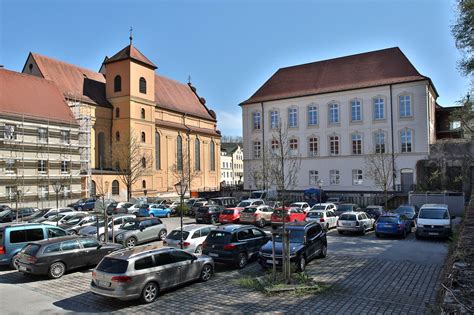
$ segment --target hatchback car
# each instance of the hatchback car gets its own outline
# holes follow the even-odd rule
[[[199,208],[195,215],[196,222],[199,223],[206,223],[215,224],[218,222],[220,213],[225,209],[224,207],[215,205],[211,205],[213,206],[204,206]]]
[[[279,209],[275,209],[271,216],[271,224],[272,228],[276,228],[282,225],[284,221],[285,223],[292,222],[301,222],[305,220],[306,216],[306,214],[301,210],[294,208],[282,210],[280,207]]]
[[[183,232],[182,237],[183,241],[182,248],[181,247],[181,229],[176,229],[171,231],[163,242],[163,245],[175,248],[179,248],[184,250],[191,253],[202,254],[202,245],[210,231],[216,228],[215,226],[211,225],[200,225],[192,224],[190,225],[185,225],[183,228]]]
[[[88,215],[88,212],[84,212],[74,211],[72,212],[62,213],[52,217],[50,217],[45,221],[41,222],[44,224],[57,225],[63,227],[64,224],[69,220],[73,219],[82,218]]]
[[[298,271],[304,271],[308,262],[315,257],[325,258],[327,253],[327,241],[326,234],[317,222],[298,222],[296,223],[289,223],[285,226],[285,230],[289,231],[290,245],[290,262],[293,263]],[[259,262],[262,267],[269,268],[273,266],[274,258],[276,267],[282,267],[282,237],[278,234],[275,238],[275,257],[273,257],[273,245],[271,240],[261,247],[259,254]]]
[[[74,203],[68,205],[68,207],[70,207],[74,209],[79,211],[88,210],[92,210],[96,207],[95,206],[97,199],[93,198],[82,198],[84,199],[80,199]]]
[[[310,210],[325,210],[323,211],[330,210],[335,211],[336,209],[336,205],[332,203],[316,203],[316,204],[312,206]]]
[[[96,266],[105,255],[123,248],[121,244],[110,244],[100,243],[93,238],[73,236],[67,236],[30,243],[18,254],[18,270],[23,273],[27,274],[42,275],[47,275],[53,279],[61,278],[67,271],[88,266]]]
[[[305,213],[309,211],[311,208],[308,203],[304,202],[295,202],[289,205],[290,208],[295,208],[304,211]]]
[[[236,208],[241,211],[247,207],[250,206],[257,206],[265,204],[265,202],[261,199],[247,199],[239,202],[235,208]]]
[[[71,220],[66,223],[70,223],[73,225],[67,225],[69,226],[65,227],[66,231],[70,234],[78,234],[81,229],[93,224],[97,222],[97,217],[94,215],[90,215],[84,217],[78,221],[74,220],[74,222]]]
[[[211,198],[210,201],[212,201],[216,204],[222,206],[226,208],[231,208],[235,207],[238,203],[236,198],[234,197],[218,197],[214,198]]]
[[[337,224],[337,230],[339,234],[343,234],[345,232],[349,232],[353,233],[355,232],[359,233],[364,234],[369,230],[374,228],[374,219],[370,218],[363,212],[343,212],[339,217]]]
[[[196,256],[181,250],[170,248],[163,248],[149,245],[121,251],[106,256],[92,272],[92,280],[90,287],[92,292],[99,295],[123,300],[140,299],[144,303],[151,303],[155,301],[160,291],[196,280],[207,281],[212,277],[214,269],[214,261],[208,256]]]
[[[241,213],[238,209],[234,208],[225,208],[227,209],[223,209],[221,213],[219,215],[219,219],[218,219],[221,224],[232,223],[238,223],[240,219],[241,215]]]
[[[262,228],[271,222],[271,217],[274,211],[274,209],[269,206],[265,205],[261,205],[259,206],[250,206],[244,209],[241,214],[240,223],[244,223],[257,225],[258,227]]]
[[[385,213],[385,210],[383,206],[371,205],[370,205],[363,209],[363,210],[368,216],[376,220],[382,215]]]
[[[236,225],[232,224],[228,225],[220,226],[216,229],[211,231],[203,244],[203,254],[212,257],[216,262],[233,264],[240,268],[242,268],[246,266],[249,259],[258,254],[260,247],[266,243],[271,238],[264,231],[256,227],[241,225]]]
[[[139,244],[157,240],[164,240],[167,235],[167,229],[165,224],[158,218],[137,218],[123,224],[116,232],[115,241],[119,243],[123,243],[127,248],[132,248]]]
[[[379,217],[375,225],[375,233],[376,237],[379,237],[387,235],[393,235],[400,236],[406,238],[407,234],[411,232],[411,220],[408,220],[405,216],[397,214],[392,215],[383,215]]]
[[[337,226],[337,222],[339,218],[333,210],[312,210],[307,213],[305,221],[309,222],[314,221],[319,222],[319,223],[324,230],[327,231],[332,228],[336,228]]]

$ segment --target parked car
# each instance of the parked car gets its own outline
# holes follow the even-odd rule
[[[368,205],[363,211],[370,217],[377,221],[378,218],[385,213],[385,210],[383,206],[373,205]]]
[[[40,209],[36,211],[32,214],[29,216],[23,217],[23,222],[30,222],[36,219],[44,216],[50,209],[51,208],[43,208],[45,209]]]
[[[44,224],[57,225],[63,227],[63,229],[67,221],[74,219],[80,218],[81,219],[88,215],[88,212],[84,212],[74,211],[75,212],[71,212],[61,213],[56,216],[52,217],[50,217],[45,221],[41,222]]]
[[[330,210],[335,211],[336,209],[336,205],[332,203],[327,203],[327,202],[325,203],[316,203],[316,204],[312,206],[310,210],[325,210],[323,211]]]
[[[221,224],[232,223],[238,223],[240,219],[241,215],[240,211],[238,209],[234,208],[226,208],[222,210],[222,211],[219,215],[218,220]]]
[[[33,223],[40,223],[54,225],[58,225],[60,224],[55,222],[58,222],[63,218],[68,215],[73,213],[77,211],[72,211],[70,212],[57,213],[56,215],[51,215],[47,217],[40,218],[34,221]]]
[[[125,247],[132,248],[136,246],[136,245],[156,240],[164,240],[167,235],[167,229],[165,224],[158,218],[137,218],[127,222],[120,226],[116,233],[115,238],[116,243],[123,243]]]
[[[49,218],[57,215],[61,213],[72,212],[76,211],[72,208],[50,208],[42,217],[38,217],[32,220],[32,222],[40,222],[45,221]]]
[[[323,229],[323,230],[327,231],[332,228],[336,228],[337,226],[337,222],[339,218],[336,214],[334,210],[311,210],[307,213],[305,221],[310,222],[314,221],[319,222],[319,223]]]
[[[290,245],[290,262],[295,264],[297,270],[301,272],[305,270],[307,263],[312,259],[316,257],[324,258],[327,254],[327,241],[326,234],[317,222],[292,222],[285,226],[285,230],[289,231]],[[280,268],[282,267],[282,237],[278,235],[275,238],[275,257],[273,257],[273,245],[271,240],[261,247],[259,253],[259,264],[266,269],[272,267],[275,258],[275,265]]]
[[[73,224],[73,221],[67,222],[72,224],[70,225],[65,228],[68,233],[71,234],[79,234],[79,231],[83,228],[87,226],[91,225],[97,222],[97,217],[94,215],[88,215],[79,220],[77,223]]]
[[[103,219],[98,222],[96,222],[82,228],[78,232],[78,234],[94,237],[97,237],[97,224],[99,227],[99,240],[104,243],[105,239],[105,228],[104,221]],[[112,225],[112,221],[108,222],[108,230],[111,237],[111,230],[113,224],[114,231],[114,235],[124,223],[134,221],[136,217],[133,215],[118,215],[112,217],[113,223]]]
[[[202,201],[195,202],[193,206],[189,208],[188,215],[191,216],[195,216],[199,208],[209,205],[214,205],[214,202],[210,201],[204,201],[206,200]]]
[[[0,212],[7,210],[12,210],[10,206],[2,204],[0,204]]]
[[[18,255],[18,270],[23,273],[37,275],[47,275],[53,279],[61,278],[66,272],[75,269],[88,266],[95,266],[101,261],[103,257],[124,247],[119,244],[110,244],[100,243],[93,238],[76,236],[66,236],[30,243],[24,247]]]
[[[16,221],[18,217],[18,221],[23,221],[23,218],[26,217],[30,216],[35,213],[38,209],[29,207],[27,208],[20,208],[17,210],[11,209],[7,209],[1,212],[0,213],[0,222],[3,223],[15,221]]]
[[[127,212],[130,214],[135,214],[139,209],[142,204],[138,203],[136,204],[134,204],[127,209]]]
[[[197,223],[205,223],[216,224],[219,220],[219,216],[221,212],[225,209],[224,207],[215,205],[210,205],[212,206],[203,206],[198,209],[196,213],[195,218]]]
[[[126,214],[128,213],[128,207],[123,206],[122,207],[123,203],[116,202],[112,202],[107,206],[106,211],[107,215]],[[133,204],[128,204],[130,208]]]
[[[191,210],[195,203],[198,202],[206,201],[206,199],[202,198],[190,198],[185,201],[188,208]]]
[[[289,205],[290,208],[295,208],[304,211],[305,213],[309,211],[311,208],[308,203],[304,202],[295,202]]]
[[[136,214],[137,217],[168,217],[168,219],[171,215],[172,210],[163,205],[153,204],[143,204],[139,209],[137,213]]]
[[[359,233],[364,234],[369,230],[374,228],[374,219],[370,218],[363,212],[356,212],[352,211],[350,212],[345,212],[340,215],[337,224],[337,230],[339,234],[343,234],[345,232],[349,232],[353,233],[355,232]]]
[[[249,259],[258,254],[260,247],[266,243],[271,238],[264,231],[256,227],[245,225],[236,225],[233,224],[220,226],[216,229],[211,231],[203,244],[203,254],[212,257],[216,262],[233,264],[240,268],[242,268],[246,266]]]
[[[411,220],[408,220],[404,215],[396,214],[387,215],[383,215],[379,217],[375,225],[375,233],[376,237],[379,237],[387,235],[393,235],[400,236],[404,238],[411,232]]]
[[[356,204],[344,203],[346,204],[337,204],[336,207],[337,207],[336,211],[335,211],[338,216],[341,216],[342,213],[347,212],[354,212],[361,211],[361,208]]]
[[[183,233],[182,237],[183,241],[183,245],[182,249],[188,252],[198,254],[202,254],[202,245],[210,231],[216,228],[215,226],[211,225],[201,225],[191,224],[183,226]],[[175,229],[168,234],[166,238],[163,242],[163,246],[166,246],[176,248],[181,248],[181,229]]]
[[[284,221],[285,223],[292,222],[301,222],[305,220],[306,216],[306,214],[301,210],[293,208],[294,209],[288,209],[283,210],[282,208],[279,208],[275,209],[271,216],[271,224],[272,228],[275,228],[282,225]]]
[[[212,198],[209,200],[213,202],[217,205],[222,206],[226,208],[235,208],[238,203],[237,199],[234,197],[215,197],[217,198]]]
[[[32,223],[15,224],[13,223],[7,223],[5,224],[0,224],[0,265],[10,265],[11,268],[15,268],[17,264],[17,255],[23,247],[32,242],[55,237],[66,236],[67,232],[63,229],[59,227],[49,225]]]
[[[142,246],[133,250],[126,250],[110,254],[102,260],[92,273],[91,291],[99,295],[124,300],[139,299],[144,303],[151,303],[155,301],[160,291],[192,281],[207,281],[212,277],[214,270],[214,261],[208,256],[196,256],[181,250],[170,248],[162,248],[150,245],[151,246]]]
[[[247,199],[239,202],[235,208],[236,208],[240,211],[244,210],[247,207],[252,206],[256,206],[263,205],[266,203],[261,199]]]
[[[269,206],[265,205],[260,205],[258,206],[251,206],[247,207],[241,212],[240,217],[240,222],[244,224],[252,224],[256,225],[261,228],[270,223],[271,223],[271,217],[274,211],[274,209]]]
[[[417,212],[418,214],[418,208],[417,210],[416,206],[408,205],[400,205],[396,210],[395,208],[394,213],[405,216],[410,222],[411,227],[415,227],[415,223]]]
[[[92,210],[96,207],[95,206],[97,199],[93,198],[83,198],[73,203],[68,205],[68,207],[72,208],[79,211],[88,210]]]
[[[452,221],[456,216],[451,216],[447,205],[443,204],[424,204],[420,209],[416,221],[416,230],[415,235],[417,239],[424,237],[446,238],[452,235]]]

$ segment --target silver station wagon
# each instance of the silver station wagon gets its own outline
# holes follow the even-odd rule
[[[151,303],[157,298],[160,291],[172,287],[196,280],[207,281],[212,277],[214,269],[214,263],[211,257],[205,256],[196,256],[181,250],[167,247],[160,247],[156,245],[148,245],[119,251],[104,257],[92,273],[91,291],[95,294],[124,300],[139,299],[144,303]]]

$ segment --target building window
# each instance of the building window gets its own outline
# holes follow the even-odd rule
[[[215,156],[215,144],[213,140],[211,140],[210,145],[210,167],[211,171],[215,171],[216,167]]]
[[[16,160],[14,159],[6,159],[5,162],[5,174],[15,174],[16,172]]]
[[[156,168],[157,170],[161,169],[161,138],[159,133],[157,132],[155,132],[155,158]]]
[[[253,154],[255,159],[257,159],[261,157],[261,142],[259,141],[254,141],[253,144]]]
[[[147,168],[147,162],[145,157],[142,157],[141,160],[141,164],[142,168]]]
[[[339,185],[340,183],[340,177],[339,170],[330,170],[329,174],[330,180],[330,185]]]
[[[117,75],[116,77],[115,75],[114,82],[114,92],[120,92],[121,90],[121,76]]]
[[[121,132],[117,131],[116,130],[115,137],[116,142],[120,142],[120,133]]]
[[[38,128],[38,142],[46,143],[48,139],[47,129],[45,128]]]
[[[142,188],[145,189],[147,188],[147,185],[146,180],[142,180]]]
[[[41,185],[39,186],[38,187],[38,197],[41,199],[47,199],[48,197],[49,192],[48,187],[47,185]]]
[[[113,180],[112,183],[112,195],[119,195],[119,182],[117,180]]]
[[[64,174],[68,174],[70,171],[70,162],[68,161],[61,161],[61,173]]]
[[[105,166],[105,136],[103,132],[100,132],[98,135],[98,163],[99,169],[103,169]]]
[[[309,156],[313,156],[313,157],[318,155],[318,138],[316,137],[310,137],[308,140]]]
[[[363,171],[359,169],[356,169],[352,170],[352,181],[353,185],[362,185],[363,181]]]
[[[362,153],[362,136],[359,134],[353,134],[351,138],[352,138],[352,154],[355,155],[361,155]]]
[[[339,105],[336,103],[332,103],[330,104],[329,105],[329,124],[338,124],[339,122]]]
[[[4,138],[7,139],[13,140],[17,138],[16,127],[15,125],[11,124],[6,124],[5,123]]]
[[[273,154],[277,154],[279,149],[279,141],[275,139],[274,138],[271,142],[271,149]]]
[[[143,107],[141,110],[141,119],[145,119],[146,115],[145,117],[145,110]]]
[[[70,131],[66,130],[61,130],[60,133],[60,137],[61,143],[65,144],[69,144],[70,142]]]
[[[253,112],[253,129],[256,130],[260,130],[261,128],[261,113],[259,112]]]
[[[184,170],[183,169],[183,159],[182,142],[182,138],[179,134],[177,137],[176,143],[177,147],[176,152],[177,152],[176,159],[177,170],[180,171]]]
[[[198,138],[195,139],[194,154],[195,155],[194,157],[195,167],[194,167],[196,171],[200,171],[200,142]]]
[[[318,178],[319,180],[318,171],[314,170],[310,170],[309,173],[309,185],[310,185],[314,186],[318,184]]]
[[[385,133],[383,132],[376,132],[374,136],[375,138],[375,153],[382,154],[386,152],[386,142]]]
[[[329,137],[330,147],[330,155],[339,155],[340,151],[339,140],[339,136],[331,136]]]
[[[15,186],[6,186],[6,195],[9,199],[10,200],[15,200],[16,198],[17,191],[17,187]]]
[[[141,142],[145,143],[146,141],[146,136],[145,132],[141,132]]]
[[[400,116],[401,118],[410,117],[412,116],[411,105],[411,99],[410,95],[403,95],[399,96],[399,104]]]
[[[382,98],[375,98],[373,101],[373,108],[374,114],[373,112],[374,118],[374,120],[378,120],[385,119],[384,103],[384,99]]]
[[[297,108],[289,108],[288,111],[288,127],[291,128],[297,128],[298,126],[298,112]]]
[[[147,87],[145,78],[141,77],[139,80],[139,92],[145,94],[146,94]]]
[[[289,141],[290,156],[296,156],[298,152],[298,139],[295,138],[291,138]]]
[[[308,126],[314,126],[318,125],[318,111],[316,106],[315,105],[312,105],[308,106]]]
[[[279,112],[276,110],[272,110],[274,111],[270,111],[270,127],[271,129],[275,129],[278,128],[279,124]]]
[[[357,122],[362,120],[361,103],[359,100],[352,100],[351,103],[351,121],[353,122]]]
[[[46,174],[48,169],[47,168],[47,160],[38,160],[38,165],[37,170],[39,174]]]
[[[117,107],[115,110],[115,118],[120,118],[120,108]]]
[[[401,152],[403,153],[407,153],[412,152],[412,140],[413,142],[412,135],[412,131],[407,129],[403,130],[402,130],[400,135],[401,137]]]

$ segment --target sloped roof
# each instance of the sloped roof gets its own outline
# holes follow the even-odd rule
[[[57,122],[78,125],[73,115],[65,101],[63,95],[54,82],[35,76],[19,73],[10,70],[0,69],[0,112],[5,114],[14,115],[24,115],[27,117],[48,120],[52,122]]]
[[[138,62],[151,67],[156,70],[157,66],[154,64],[146,57],[134,46],[130,44],[111,57],[107,59],[104,63],[106,64],[123,60],[131,59]]]
[[[80,98],[85,102],[101,106],[111,107],[106,98],[105,85],[105,78],[103,74],[67,63],[35,53],[31,53],[40,71],[44,78],[55,82],[58,87],[65,96],[69,98]]]
[[[221,143],[221,151],[224,151],[228,153],[228,154],[232,154],[238,149],[239,145],[238,143]]]
[[[252,103],[332,92],[398,83],[430,79],[420,74],[398,47],[386,49],[304,64],[279,69],[273,76],[248,99],[240,104],[243,105]]]

